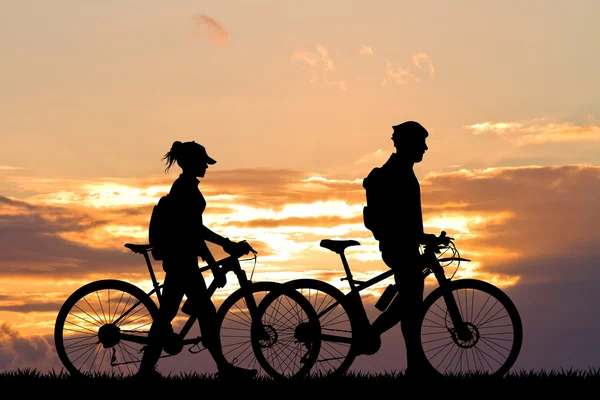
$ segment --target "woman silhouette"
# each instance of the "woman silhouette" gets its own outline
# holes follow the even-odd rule
[[[204,278],[198,267],[198,256],[209,265],[216,263],[205,241],[221,245],[228,254],[246,254],[252,248],[245,242],[233,242],[211,230],[203,224],[202,215],[206,206],[206,201],[198,187],[199,183],[198,177],[203,178],[209,165],[216,164],[215,160],[209,157],[204,147],[196,142],[184,142],[176,141],[162,159],[166,161],[165,173],[176,162],[183,171],[173,183],[169,193],[170,204],[169,233],[169,243],[162,251],[163,268],[165,275],[161,301],[158,314],[149,331],[149,345],[145,348],[139,371],[140,376],[155,376],[159,373],[155,369],[163,348],[172,334],[172,320],[176,315],[184,295],[186,295],[188,304],[197,309],[203,344],[209,351],[216,363],[221,378],[238,378],[254,377],[258,371],[235,367],[228,362],[222,353],[216,325],[216,309],[209,296]],[[225,275],[218,266],[214,266],[212,271],[218,287],[223,287],[226,283]]]

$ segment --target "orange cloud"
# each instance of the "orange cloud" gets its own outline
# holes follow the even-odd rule
[[[409,83],[420,83],[420,78],[412,73],[409,68],[404,68],[399,65],[394,64],[387,62],[384,68],[385,76],[381,84],[383,86],[389,82],[402,85]]]
[[[598,186],[598,169],[584,166],[558,168],[506,168],[482,170],[464,170],[440,174],[431,173],[422,183],[423,212],[427,230],[436,231],[444,229],[461,240],[466,249],[483,257],[480,272],[488,269],[494,254],[526,254],[537,246],[535,238],[546,231],[553,231],[557,222],[564,225],[589,224],[590,217],[581,204],[593,204],[594,188]],[[323,237],[361,238],[367,250],[375,243],[362,224],[362,208],[365,198],[360,179],[340,180],[298,171],[247,169],[216,172],[202,187],[208,202],[206,220],[208,225],[230,237],[250,238],[261,246],[261,259],[268,265],[275,256],[290,260],[309,243],[317,243]],[[152,204],[161,193],[145,188],[155,195],[142,202],[132,198],[130,206],[120,200],[98,207],[93,201],[87,202],[89,186],[83,180],[80,187],[72,186],[63,203],[56,205],[52,193],[32,196],[30,201],[0,198],[0,227],[10,240],[1,243],[0,269],[7,276],[27,275],[81,278],[91,274],[144,274],[140,261],[122,248],[125,242],[146,242],[147,224]],[[586,231],[578,227],[575,233],[555,244],[552,249],[568,250],[566,243],[573,245],[584,243]],[[129,184],[122,180],[120,193],[127,193],[139,182],[132,179]],[[110,192],[115,184],[97,182],[92,188],[105,187]],[[552,218],[533,223],[545,213],[551,213]],[[548,253],[542,244],[539,250]],[[95,198],[111,199],[102,195]]]
[[[600,279],[594,262],[600,255],[596,242],[596,228],[600,223],[600,216],[594,212],[600,192],[600,166],[573,165],[560,167],[522,167],[430,173],[421,182],[425,231],[436,233],[443,229],[455,238],[461,255],[474,261],[460,264],[456,277],[476,277],[509,289],[546,282],[562,282],[566,279],[591,281]],[[66,188],[69,193],[59,204],[43,178],[21,177],[24,186],[41,188],[45,193],[22,199],[0,197],[0,255],[0,318],[14,322],[0,336],[6,366],[11,367],[17,356],[11,348],[16,339],[34,353],[47,354],[40,337],[32,340],[17,332],[50,332],[56,313],[66,297],[80,286],[92,280],[110,278],[126,280],[142,287],[149,287],[148,273],[141,257],[123,249],[126,241],[142,242],[151,206],[151,192],[174,178],[138,180],[97,180],[92,187],[87,180],[70,180],[68,185],[53,184],[56,192]],[[300,171],[257,169],[216,171],[201,185],[209,203],[206,212],[207,225],[233,238],[246,238],[259,252],[257,263],[249,262],[243,265],[256,281],[272,280],[283,281],[299,277],[310,277],[325,280],[341,288],[347,287],[340,279],[343,272],[337,255],[318,246],[322,238],[354,239],[362,243],[346,252],[356,278],[363,279],[385,270],[375,241],[363,225],[361,213],[365,200],[360,178],[346,180]],[[118,181],[117,200],[103,194],[89,195],[102,187],[111,193]],[[131,199],[131,205],[125,201],[136,187],[145,188],[139,195],[148,200]],[[367,294],[366,301],[385,286],[384,282]],[[233,288],[227,288],[215,298],[217,302]],[[223,250],[210,244],[218,258]],[[139,229],[140,237],[131,237],[133,228]],[[161,279],[160,263],[154,268]],[[104,205],[98,206],[97,199],[104,199]],[[429,289],[434,281],[427,279]]]
[[[319,68],[319,71],[313,72],[311,75],[310,82],[314,83],[322,81],[325,85],[335,87],[342,90],[346,90],[347,88],[345,80],[333,79],[331,78],[331,74],[336,72],[337,70],[336,66],[333,60],[329,55],[328,49],[324,46],[320,44],[316,44],[315,47],[316,52],[301,50],[294,51],[290,57],[290,62],[297,63],[306,67],[315,68]]]
[[[422,53],[417,53],[413,54],[412,58],[413,64],[419,68],[422,68],[423,63],[427,65],[429,70],[429,74],[431,78],[435,78],[435,69],[432,62],[427,54],[420,52]]]
[[[421,79],[417,74],[413,73],[410,67],[404,67],[400,65],[387,62],[384,67],[385,76],[381,84],[382,86],[389,82],[392,82],[396,84],[402,85],[410,83],[420,83]],[[429,75],[431,78],[435,78],[435,69],[428,55],[421,52],[413,54],[412,61],[415,66],[420,69],[426,64],[429,70]]]
[[[221,23],[210,17],[205,15],[198,15],[191,18],[194,25],[193,35],[201,37],[218,46],[227,46],[229,41],[229,33],[223,26]]]
[[[492,133],[507,139],[515,146],[521,146],[548,143],[583,142],[586,141],[600,141],[600,125],[595,124],[593,119],[586,125],[579,125],[569,122],[548,122],[542,123],[538,120],[530,121],[508,122],[492,122],[488,121],[465,126],[465,128],[469,129],[475,134]]]
[[[375,54],[374,53],[371,46],[361,45],[359,52],[360,56],[361,55],[371,56]]]

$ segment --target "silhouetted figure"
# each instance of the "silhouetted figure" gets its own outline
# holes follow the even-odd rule
[[[216,309],[210,298],[204,278],[198,267],[198,256],[209,265],[214,264],[215,260],[208,248],[206,240],[221,246],[228,254],[243,254],[248,251],[240,248],[249,245],[245,242],[234,242],[216,233],[204,225],[202,215],[207,204],[200,190],[198,177],[203,178],[208,166],[217,163],[207,153],[204,147],[197,143],[176,141],[162,159],[167,163],[166,172],[176,162],[183,171],[173,183],[169,193],[170,207],[169,242],[160,250],[165,275],[159,312],[149,331],[149,345],[145,348],[139,371],[139,377],[154,376],[158,374],[155,368],[164,347],[173,333],[171,322],[178,312],[184,293],[187,297],[186,306],[196,307],[203,343],[217,364],[219,378],[243,378],[254,377],[258,371],[244,369],[232,366],[225,358],[222,353],[216,325]],[[218,288],[226,285],[226,276],[216,265],[212,270]]]
[[[416,375],[427,372],[428,363],[420,355],[418,349],[420,345],[419,321],[424,291],[424,283],[423,268],[420,262],[420,245],[436,239],[436,235],[424,233],[421,208],[420,185],[413,169],[414,164],[420,162],[427,148],[426,141],[429,132],[420,124],[411,120],[393,127],[392,139],[396,152],[391,155],[386,163],[369,174],[362,185],[375,196],[377,189],[368,185],[374,185],[376,178],[384,188],[380,192],[379,199],[375,209],[370,210],[375,226],[370,228],[378,241],[383,261],[394,271],[394,277],[398,290],[398,294],[386,310],[373,322],[372,331],[376,340],[383,333],[394,326],[401,319],[401,328],[406,347],[407,363],[407,374]],[[368,208],[373,208],[373,204],[368,204]]]

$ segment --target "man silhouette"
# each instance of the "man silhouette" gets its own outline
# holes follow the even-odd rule
[[[417,376],[429,371],[428,364],[420,351],[420,331],[419,327],[424,290],[424,279],[420,259],[420,245],[440,241],[434,234],[424,234],[421,204],[420,185],[413,169],[415,163],[422,161],[425,152],[428,148],[425,142],[429,132],[420,124],[414,121],[407,121],[393,127],[392,141],[396,150],[382,167],[378,169],[380,184],[383,188],[382,198],[374,213],[381,215],[379,228],[374,232],[378,241],[383,261],[394,271],[394,277],[398,290],[398,294],[387,309],[373,322],[372,331],[376,340],[381,334],[394,326],[400,318],[401,328],[406,347],[407,375]],[[372,172],[364,181],[365,188],[369,192],[371,181]]]

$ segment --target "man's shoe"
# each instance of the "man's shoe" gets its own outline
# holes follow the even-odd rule
[[[442,379],[444,376],[430,366],[423,366],[419,365],[417,366],[409,366],[405,371],[405,377],[411,380],[416,381],[437,381]]]
[[[231,365],[222,368],[218,371],[217,376],[220,380],[234,381],[238,381],[251,380],[255,378],[258,372],[256,369],[247,369],[238,367]]]
[[[137,374],[136,374],[131,377],[137,380],[150,381],[154,381],[163,380],[164,378],[162,374],[157,370],[155,368],[151,369],[140,369]]]

